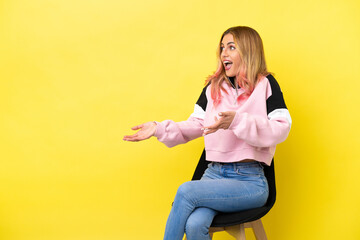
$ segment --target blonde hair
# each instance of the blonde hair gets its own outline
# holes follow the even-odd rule
[[[240,95],[238,99],[240,101],[241,99],[248,98],[254,89],[259,80],[264,76],[268,75],[267,67],[266,65],[262,40],[257,32],[252,28],[244,26],[231,27],[223,33],[221,37],[217,52],[218,63],[218,67],[214,74],[208,77],[205,84],[211,83],[211,95],[215,106],[219,104],[221,100],[221,90],[227,93],[225,89],[221,86],[225,80],[229,84],[223,64],[221,60],[221,43],[225,35],[230,34],[233,36],[235,43],[236,49],[239,53],[241,61],[236,77],[237,84],[245,91],[244,94]]]

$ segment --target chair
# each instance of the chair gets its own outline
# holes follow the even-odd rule
[[[264,229],[260,218],[267,214],[274,204],[276,199],[275,175],[274,170],[274,158],[270,166],[264,165],[264,172],[268,182],[269,188],[269,196],[266,204],[262,207],[231,213],[220,213],[214,218],[209,231],[211,238],[214,232],[222,231],[226,231],[236,238],[238,240],[245,240],[245,228],[252,228],[252,229],[257,240],[267,240],[266,234]],[[210,162],[205,160],[205,150],[204,150],[199,161],[194,173],[192,180],[199,180],[202,176],[207,167]]]

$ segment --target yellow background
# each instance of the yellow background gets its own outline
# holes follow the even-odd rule
[[[138,143],[122,142],[122,136],[131,133],[130,127],[146,121],[171,119],[178,121],[186,119],[191,113],[203,86],[205,78],[215,70],[216,64],[215,52],[221,33],[228,28],[237,25],[247,25],[256,29],[263,38],[268,65],[280,84],[293,119],[293,126],[288,140],[278,146],[276,156],[277,202],[269,214],[262,219],[269,239],[283,240],[312,239],[360,239],[359,146],[359,106],[360,6],[359,0],[247,1],[176,1],[154,0],[150,1],[88,0],[0,0],[0,240],[65,240],[162,239],[165,224],[177,186],[190,179],[203,147],[202,139],[170,149],[153,139]],[[228,235],[220,233],[215,239],[227,239]]]

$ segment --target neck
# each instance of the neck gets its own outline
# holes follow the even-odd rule
[[[231,86],[236,89],[235,77],[227,77],[227,78],[229,81]]]

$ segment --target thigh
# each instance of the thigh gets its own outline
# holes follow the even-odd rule
[[[217,211],[226,212],[230,212],[243,210],[263,206],[266,202],[268,195],[267,187],[263,181],[245,181],[229,179],[203,179],[205,180],[192,181],[182,184],[178,191],[180,191],[182,196],[192,202],[195,207],[206,207]]]

